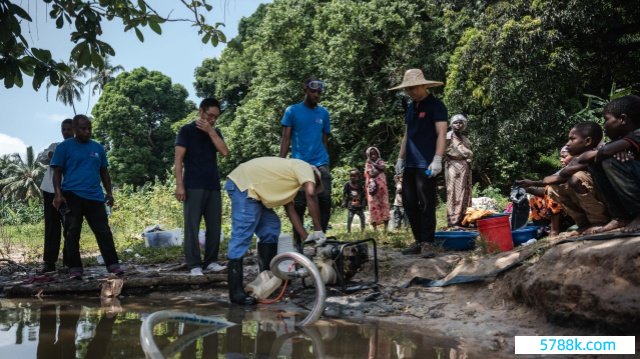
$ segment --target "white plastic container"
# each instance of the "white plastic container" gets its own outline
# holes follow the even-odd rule
[[[291,234],[280,234],[278,241],[278,246],[277,253],[279,254],[287,252],[296,252],[293,243],[293,238]],[[280,263],[279,267],[280,271],[285,272],[291,272],[295,271],[295,268],[290,268],[294,261],[292,260],[287,260]]]
[[[183,232],[181,228],[177,228],[172,230],[162,231],[149,232],[143,233],[144,240],[147,247],[151,247],[158,248],[165,247],[178,246],[182,245],[183,241]]]

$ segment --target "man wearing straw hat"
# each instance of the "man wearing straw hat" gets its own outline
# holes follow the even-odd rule
[[[421,254],[425,257],[431,257],[435,255],[429,247],[433,243],[436,224],[436,177],[442,170],[442,157],[445,151],[448,114],[445,105],[428,91],[428,88],[442,86],[442,82],[426,80],[420,69],[411,69],[406,71],[401,84],[388,90],[404,89],[406,93],[412,100],[407,109],[405,116],[406,129],[400,147],[399,155],[396,165],[396,173],[403,175],[403,203],[409,220],[415,243],[401,252],[406,255],[413,254]]]

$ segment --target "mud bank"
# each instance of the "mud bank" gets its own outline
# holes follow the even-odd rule
[[[377,287],[346,294],[338,288],[329,288],[323,319],[377,320],[396,326],[401,331],[419,331],[426,335],[456,338],[467,351],[495,357],[513,357],[515,335],[640,335],[640,236],[603,240],[581,240],[562,243],[563,238],[539,241],[536,245],[493,256],[482,256],[467,252],[442,252],[435,258],[427,259],[416,256],[403,256],[397,250],[379,249],[379,281]],[[195,279],[186,275],[186,270],[179,264],[143,266],[128,266],[128,274],[124,279],[123,296],[162,296],[168,291],[174,292],[171,297],[181,296],[193,300],[227,302],[226,276],[223,272]],[[63,273],[55,274],[52,281],[27,283],[34,274],[18,271],[0,278],[3,288],[2,295],[20,292],[20,296],[55,295],[51,288],[65,288],[67,296],[69,283],[84,288],[82,294],[99,296],[100,283],[106,278],[103,268],[87,268],[87,273],[93,273],[80,283],[68,282]],[[302,312],[312,304],[314,290],[294,283],[277,307]],[[405,286],[412,278],[449,279],[470,273],[493,273],[473,283],[431,287],[419,285]],[[257,275],[257,266],[253,257],[246,258],[246,282]],[[371,277],[359,273],[353,280],[370,281]],[[155,284],[144,288],[145,279]],[[260,305],[259,310],[268,310],[270,306]],[[495,272],[487,263],[495,265]]]

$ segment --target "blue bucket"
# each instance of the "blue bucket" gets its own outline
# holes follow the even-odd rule
[[[478,235],[478,232],[464,231],[439,231],[435,233],[435,240],[436,244],[441,246],[447,250],[472,250],[475,246],[475,241]]]
[[[515,246],[521,245],[529,240],[537,237],[538,226],[527,226],[518,230],[512,231],[512,237],[514,245]]]

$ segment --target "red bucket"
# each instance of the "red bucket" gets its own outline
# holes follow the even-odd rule
[[[481,236],[487,241],[489,252],[502,251],[508,251],[513,249],[512,233],[510,227],[509,216],[503,216],[495,217],[479,220],[477,222],[478,230]]]

